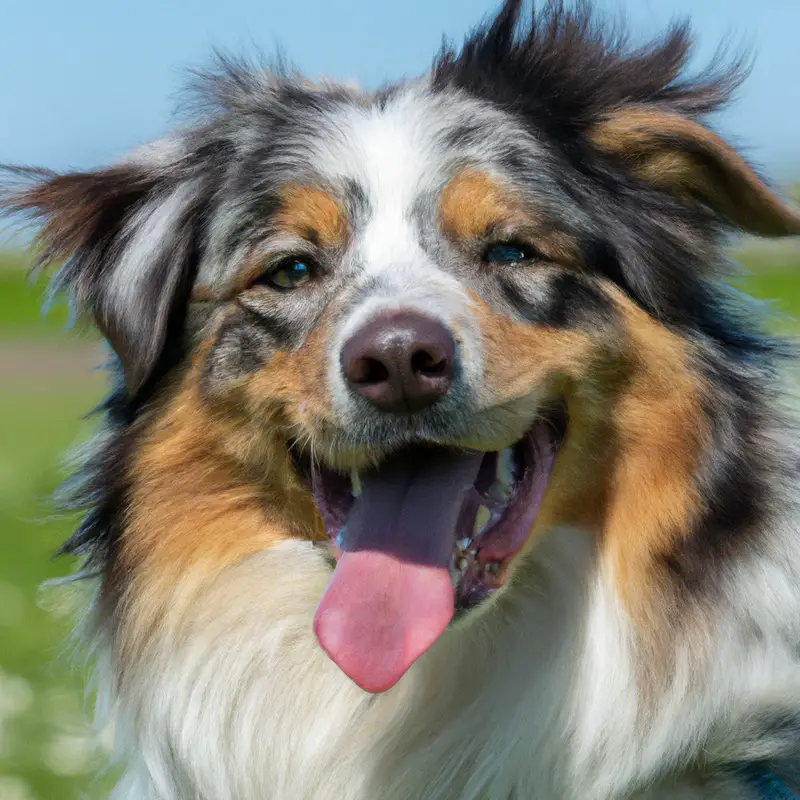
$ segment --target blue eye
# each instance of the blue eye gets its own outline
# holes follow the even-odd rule
[[[484,260],[489,263],[496,264],[505,264],[524,261],[531,257],[530,253],[523,247],[513,244],[495,244],[488,247],[484,255]]]
[[[290,258],[281,262],[263,277],[263,281],[276,288],[284,290],[292,290],[310,281],[314,273],[314,267],[310,261],[294,258]]]

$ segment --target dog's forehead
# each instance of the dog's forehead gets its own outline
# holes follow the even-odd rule
[[[367,103],[340,104],[321,113],[317,121],[316,133],[303,142],[305,161],[302,168],[310,170],[309,179],[333,187],[357,186],[373,209],[390,207],[398,212],[407,213],[421,197],[441,189],[460,167],[477,166],[488,171],[500,169],[512,150],[537,151],[537,142],[512,116],[477,99],[458,92],[436,91],[422,82],[397,89],[380,98],[372,98]]]
[[[242,171],[240,187],[248,186],[243,195],[235,194],[211,223],[211,256],[201,268],[201,283],[222,287],[231,283],[252,239],[246,232],[259,230],[264,224],[262,194],[281,198],[287,186],[323,191],[339,206],[348,226],[373,241],[393,236],[397,245],[409,243],[409,236],[398,237],[402,227],[409,234],[413,219],[423,219],[427,225],[435,224],[436,200],[452,179],[468,168],[509,180],[519,176],[511,165],[527,164],[535,169],[539,191],[550,182],[541,165],[547,161],[546,148],[521,121],[499,108],[460,91],[436,90],[423,80],[373,95],[353,94],[330,98],[313,92],[297,97],[282,110],[283,125],[277,139],[269,139],[275,132],[251,130],[237,137],[245,151],[239,161]],[[229,244],[231,231],[238,231],[232,249]],[[303,208],[304,221],[308,221],[308,203]],[[375,229],[383,227],[387,236]]]

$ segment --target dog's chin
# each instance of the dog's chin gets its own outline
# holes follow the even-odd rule
[[[416,658],[428,649],[454,618],[481,604],[504,585],[510,563],[525,545],[540,508],[567,424],[563,412],[538,416],[519,441],[498,451],[422,442],[411,443],[380,456],[370,468],[342,472],[313,462],[308,468],[313,495],[325,526],[336,567],[316,614],[315,629],[324,649],[354,681],[368,691],[382,691],[393,685]]]

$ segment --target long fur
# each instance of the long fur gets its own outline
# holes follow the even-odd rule
[[[195,82],[194,116],[182,131],[105,170],[59,176],[10,167],[6,208],[43,219],[41,266],[65,258],[54,286],[72,291],[114,348],[113,389],[103,405],[99,439],[66,491],[86,516],[62,551],[84,557],[84,575],[98,586],[87,633],[98,655],[101,712],[114,719],[126,771],[113,800],[371,800],[756,799],[742,766],[759,760],[793,782],[800,771],[800,524],[796,403],[785,377],[793,355],[791,346],[762,332],[760,311],[726,287],[725,237],[741,230],[772,235],[800,234],[800,220],[708,126],[706,116],[726,102],[744,74],[740,62],[688,79],[689,31],[678,25],[645,48],[631,49],[622,31],[604,27],[584,3],[571,10],[554,1],[522,21],[523,2],[507,0],[496,18],[475,31],[459,51],[446,45],[427,76],[370,95],[224,59]],[[297,468],[298,459],[314,458],[345,466],[368,463],[411,438],[503,447],[524,433],[556,378],[562,380],[572,418],[560,459],[578,471],[553,478],[550,521],[518,558],[506,588],[451,627],[392,690],[376,697],[360,691],[319,648],[310,623],[332,568],[317,514]],[[338,374],[337,348],[369,316],[396,305],[421,310],[459,331],[465,368],[449,397],[410,431],[353,403]],[[525,219],[555,254],[492,285],[436,226],[449,213],[477,227],[500,206]],[[260,275],[291,244],[327,264],[328,294],[264,292]],[[594,503],[604,511],[582,527],[574,507]],[[444,211],[440,198],[446,185],[457,199]]]

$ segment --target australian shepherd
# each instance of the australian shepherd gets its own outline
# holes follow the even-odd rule
[[[192,83],[196,101],[180,130],[105,169],[65,174],[9,167],[5,208],[41,219],[39,266],[59,262],[54,288],[68,290],[111,344],[114,378],[97,442],[78,471],[72,497],[86,515],[63,551],[83,556],[83,575],[96,584],[88,627],[126,766],[114,800],[585,800],[791,797],[800,762],[800,524],[797,433],[788,375],[790,347],[764,333],[758,311],[730,288],[724,245],[739,232],[777,237],[800,233],[800,218],[707,123],[742,78],[737,64],[686,76],[691,38],[680,24],[646,46],[634,47],[584,5],[549,4],[524,15],[521,0],[510,0],[458,50],[446,45],[424,77],[367,92],[222,58]]]

